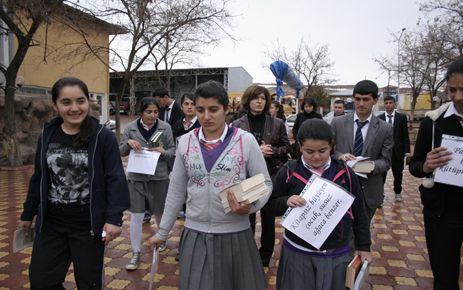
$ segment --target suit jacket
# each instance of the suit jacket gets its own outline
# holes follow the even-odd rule
[[[165,112],[165,108],[161,108],[159,111],[159,119],[160,119],[170,124],[171,127],[173,127],[175,123],[183,118],[183,113],[179,104],[177,101],[175,101],[171,110],[170,117],[170,119],[168,120],[164,120]]]
[[[402,160],[406,153],[410,153],[410,143],[408,129],[408,125],[407,127],[408,121],[406,115],[401,113],[395,112],[394,116],[393,125],[393,135],[394,145],[392,151],[394,159],[398,160]],[[387,122],[385,113],[382,114],[377,117]]]
[[[373,171],[368,176],[366,180],[362,180],[362,186],[366,203],[369,208],[376,208],[382,204],[384,196],[383,174],[389,170],[391,162],[391,152],[393,145],[392,126],[389,124],[373,115],[370,122],[363,146],[362,156],[369,157],[371,161],[374,161],[375,167]],[[354,131],[354,114],[349,114],[334,118],[331,124],[335,139],[334,145],[335,157],[339,158],[343,153],[353,153]]]

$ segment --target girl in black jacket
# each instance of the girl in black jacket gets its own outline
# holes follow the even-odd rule
[[[37,216],[35,226],[36,236],[34,242],[29,273],[31,289],[65,289],[62,285],[71,262],[73,263],[76,283],[79,289],[103,289],[102,281],[104,249],[107,244],[121,233],[123,211],[129,207],[128,188],[115,136],[110,130],[101,125],[89,115],[89,93],[86,84],[77,78],[68,77],[58,80],[52,87],[53,108],[59,116],[44,126],[43,133],[39,138],[35,160],[35,171],[31,178],[27,197],[19,224],[19,228],[30,229],[34,216]]]

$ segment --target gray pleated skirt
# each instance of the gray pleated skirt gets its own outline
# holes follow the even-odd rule
[[[345,283],[346,269],[348,264],[353,257],[353,253],[349,253],[336,257],[319,257],[306,255],[295,251],[283,245],[281,252],[277,276],[277,290],[291,290],[300,289],[323,290],[346,290]]]
[[[182,237],[180,252],[180,274],[179,289],[183,290],[256,290],[266,289],[266,281],[263,267],[252,233],[251,229],[239,232],[223,234],[211,234],[199,232],[186,228]]]

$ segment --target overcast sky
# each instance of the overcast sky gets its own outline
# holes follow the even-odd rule
[[[269,0],[231,0],[229,7],[232,14],[237,15],[234,21],[233,30],[234,34],[239,40],[235,42],[225,39],[216,47],[207,49],[205,54],[200,57],[199,65],[204,66],[242,66],[252,75],[254,82],[273,83],[275,80],[268,67],[272,60],[266,59],[264,52],[278,41],[290,49],[296,47],[301,36],[309,40],[312,45],[328,44],[331,58],[334,63],[333,72],[338,84],[354,84],[358,81],[366,78],[376,81],[380,87],[387,85],[387,76],[381,73],[373,59],[382,55],[396,55],[396,47],[391,41],[391,33],[400,31],[402,27],[414,28],[420,15],[418,4],[415,0],[289,0],[285,1]],[[397,81],[391,80],[391,86]]]

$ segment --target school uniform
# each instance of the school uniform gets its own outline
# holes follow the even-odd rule
[[[359,182],[352,170],[339,160],[331,159],[323,171],[317,171],[317,175],[334,182],[353,194],[355,199],[352,205],[321,247],[317,249],[288,230],[284,232],[283,245],[277,275],[277,290],[302,289],[331,290],[344,289],[346,266],[353,257],[353,251],[350,246],[352,239],[356,250],[365,251],[370,251],[371,242],[370,237],[369,223],[365,209],[363,194]],[[301,159],[290,161],[279,170],[275,179],[273,192],[267,205],[268,210],[277,215],[282,215],[288,208],[287,201],[290,196],[300,194],[315,170],[308,167]]]

